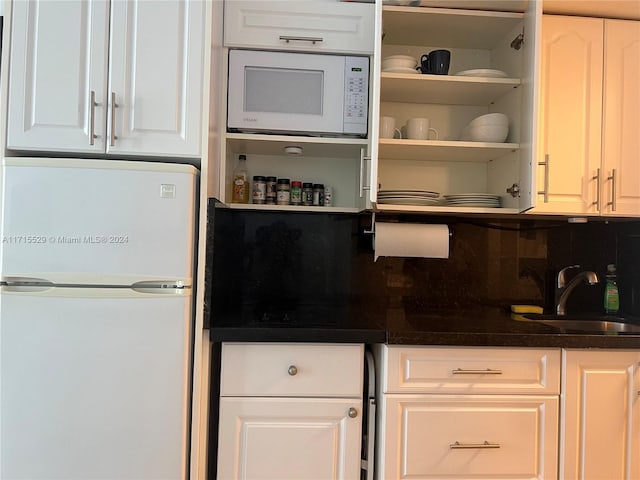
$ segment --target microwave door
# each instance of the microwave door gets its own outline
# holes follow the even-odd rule
[[[297,133],[344,134],[344,77],[346,57],[310,54],[232,50],[229,57],[228,128],[243,131]]]

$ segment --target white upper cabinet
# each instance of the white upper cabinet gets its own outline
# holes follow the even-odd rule
[[[538,199],[533,213],[640,216],[640,163],[638,159],[640,118],[640,93],[637,88],[640,80],[640,22],[545,15],[542,20],[540,138],[537,180]]]
[[[332,4],[326,1],[255,1],[234,0],[225,2],[225,46],[230,47],[269,49],[300,50],[308,51],[371,54],[373,50],[373,8],[369,5],[358,3],[335,2]]]
[[[541,10],[539,2],[521,2],[522,12],[508,12],[491,10],[491,2],[482,10],[384,5],[378,0],[375,60],[373,64],[372,107],[372,163],[370,184],[384,190],[428,190],[443,195],[477,193],[499,196],[499,205],[449,205],[444,200],[439,203],[413,204],[409,201],[386,199],[378,201],[376,189],[371,190],[371,200],[379,211],[398,211],[473,213],[518,213],[532,207],[534,198],[532,157],[534,159],[537,100],[535,79],[538,35]],[[422,74],[408,67],[403,70],[385,68],[385,58],[395,55],[411,56],[418,63],[423,55],[440,48],[450,51],[450,67],[447,75]],[[470,141],[464,134],[465,127],[475,118],[488,113],[502,113],[508,117],[508,136],[501,142]],[[425,139],[408,138],[402,128],[411,118],[426,118],[438,134]],[[398,131],[393,139],[379,136],[379,120],[381,116],[394,118]]]
[[[56,1],[32,0],[13,3],[13,8],[7,145],[8,149],[72,153],[191,157],[201,156],[201,101],[203,73],[204,1]]]
[[[640,118],[640,21],[605,20],[604,65],[604,103],[603,126],[603,168],[600,188],[601,212],[606,215],[640,216]]]

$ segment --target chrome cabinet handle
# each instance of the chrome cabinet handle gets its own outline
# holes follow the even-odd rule
[[[355,418],[358,416],[358,412],[356,408],[352,407],[350,407],[348,411],[348,416],[351,418]]]
[[[90,93],[90,97],[89,101],[90,105],[89,113],[90,133],[90,144],[92,147],[95,143],[95,139],[99,137],[95,133],[95,107],[99,105],[95,102],[95,91],[91,90]]]
[[[543,195],[543,199],[544,203],[548,203],[549,179],[550,158],[549,154],[545,154],[545,162],[538,162],[538,165],[544,167],[544,185],[543,190],[537,192],[539,195]]]
[[[611,176],[608,176],[607,179],[612,181],[611,196],[611,201],[606,203],[608,204],[606,205],[611,205],[611,209],[614,213],[616,211],[616,207],[617,187],[617,176],[616,169],[612,169],[612,173]]]
[[[464,369],[459,368],[452,370],[451,374],[458,375],[462,374],[465,375],[475,375],[480,374],[499,375],[503,374],[502,370],[492,369],[487,368],[483,370],[477,369]]]
[[[292,366],[289,366],[287,371],[290,376],[294,376],[297,375],[298,371],[297,367],[294,365],[290,365]]]
[[[310,42],[315,45],[316,43],[323,42],[323,37],[313,37],[297,36],[293,36],[281,35],[280,34],[279,39],[288,43],[292,41],[303,41]]]
[[[115,110],[118,106],[116,103],[116,96],[115,92],[111,92],[111,123],[110,142],[110,146],[115,146],[115,141],[118,137],[115,134],[116,123],[115,118]]]
[[[370,190],[371,186],[364,186],[364,172],[365,171],[364,167],[365,161],[371,161],[371,156],[365,156],[365,149],[361,147],[360,152],[360,168],[359,191],[359,197],[362,198],[365,190]]]
[[[596,200],[591,205],[595,205],[597,210],[600,211],[601,209],[600,187],[600,180],[601,170],[599,167],[596,171],[596,175],[592,177],[592,180],[596,180]]]
[[[485,440],[483,443],[477,444],[469,443],[471,444],[463,444],[456,441],[449,445],[450,449],[492,449],[501,448],[500,444],[491,443]]]

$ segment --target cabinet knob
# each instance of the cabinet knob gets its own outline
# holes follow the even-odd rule
[[[292,366],[289,366],[287,371],[290,376],[294,376],[297,375],[298,371],[297,367],[294,365],[290,365]]]
[[[348,409],[348,416],[351,418],[355,418],[358,416],[358,412],[356,408],[352,407]]]

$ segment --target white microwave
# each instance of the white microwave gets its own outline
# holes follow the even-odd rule
[[[230,132],[246,132],[305,135],[366,137],[368,123],[369,57],[244,50],[229,50],[228,100],[227,127]]]

